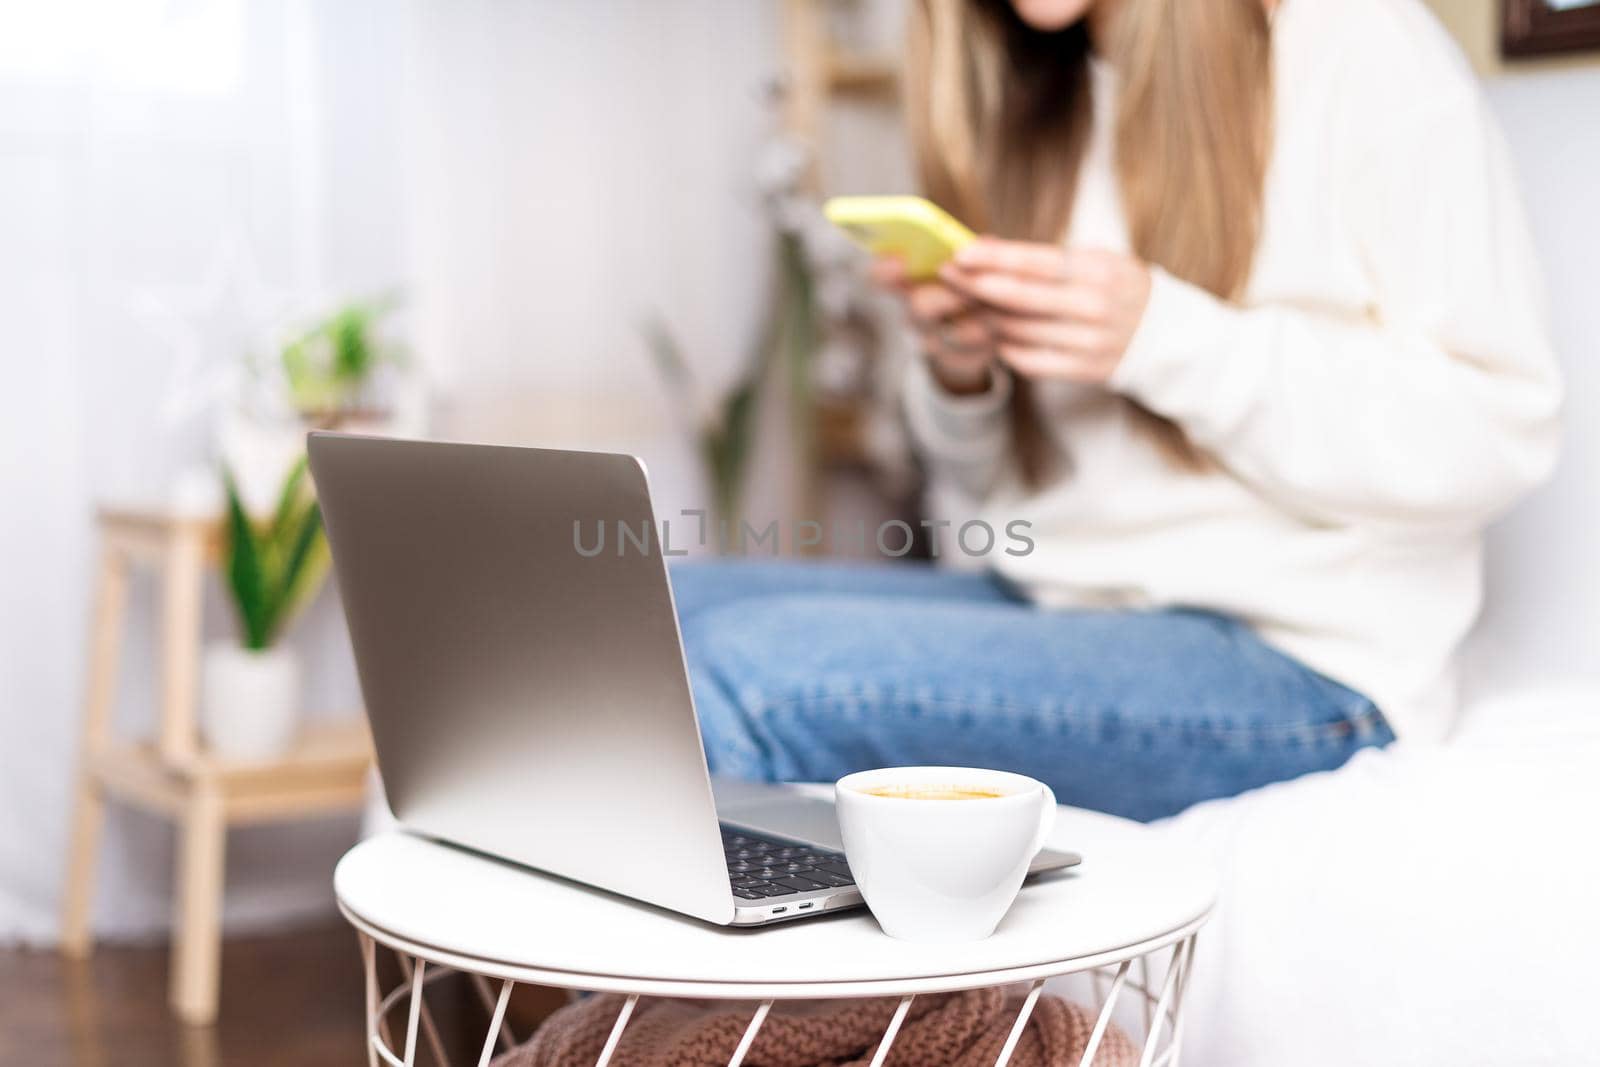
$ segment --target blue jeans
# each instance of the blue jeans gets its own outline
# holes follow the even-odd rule
[[[977,765],[1022,772],[1049,783],[1060,801],[1147,821],[1172,814],[1196,802],[1342,765],[1356,750],[1393,741],[1390,728],[1373,702],[1264,644],[1243,623],[1205,611],[1047,611],[1036,608],[987,575],[945,572],[925,565],[729,561],[676,565],[671,575],[708,760],[714,773],[753,779],[829,781],[869,766],[925,764]]]

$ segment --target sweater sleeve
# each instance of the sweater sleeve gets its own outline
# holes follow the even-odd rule
[[[1181,425],[1194,443],[1280,505],[1315,521],[1482,522],[1548,474],[1557,450],[1560,380],[1545,333],[1537,272],[1508,163],[1497,133],[1475,98],[1419,113],[1359,154],[1344,186],[1340,218],[1353,231],[1374,299],[1365,318],[1340,317],[1289,303],[1239,307],[1157,270],[1145,316],[1111,386]]]
[[[923,358],[917,356],[907,361],[907,375],[903,395],[906,415],[911,434],[936,485],[954,490],[970,501],[982,501],[999,482],[1006,466],[1009,432],[1007,417],[1012,382],[1007,374],[996,372],[991,387],[984,393],[962,397],[948,393],[935,382]]]

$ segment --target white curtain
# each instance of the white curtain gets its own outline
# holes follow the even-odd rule
[[[8,408],[0,420],[0,548],[6,561],[0,615],[0,941],[53,937],[84,663],[94,504],[101,501],[163,502],[183,470],[210,466],[215,402],[249,349],[263,350],[273,317],[337,294],[358,295],[403,281],[399,110],[404,27],[380,0],[327,4],[238,0],[190,4],[121,0],[40,4],[8,0],[0,8],[0,348]],[[277,919],[328,905],[328,867],[355,829],[347,822],[236,833],[230,858],[230,919]],[[109,934],[138,933],[166,921],[171,833],[155,820],[117,811],[107,825],[96,922]],[[335,605],[324,599],[296,636],[314,673],[311,699],[322,706],[354,706],[354,686]],[[131,732],[151,722],[151,594],[145,582],[136,586],[118,719]],[[220,635],[231,625],[225,607],[213,601],[209,625]]]
[[[472,2],[165,0],[0,0],[0,351],[9,410],[0,419],[0,546],[5,559],[0,612],[0,941],[54,937],[83,672],[95,502],[166,500],[185,471],[212,464],[215,406],[247,349],[271,357],[271,330],[290,310],[404,286],[413,346],[443,405],[442,431],[464,436],[631,448],[649,459],[667,510],[700,500],[699,476],[679,413],[665,404],[639,328],[653,314],[669,324],[709,390],[732,378],[755,327],[767,277],[766,230],[754,177],[770,117],[765,92],[777,67],[777,5],[739,0]],[[329,907],[331,865],[356,832],[349,820],[238,832],[229,840],[229,921],[272,921]],[[169,910],[170,829],[153,819],[117,811],[106,828],[96,925],[106,934],[135,934],[161,927]],[[326,593],[293,635],[308,664],[314,706],[350,709],[358,700],[338,607]],[[133,732],[152,722],[152,595],[147,585],[136,585],[118,717]],[[220,636],[232,622],[214,594],[207,625]]]

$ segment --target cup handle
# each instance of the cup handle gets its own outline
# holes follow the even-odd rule
[[[1048,785],[1040,783],[1045,802],[1041,813],[1040,824],[1031,855],[1036,855],[1044,846],[1053,830],[1057,815],[1057,804],[1055,795]]]

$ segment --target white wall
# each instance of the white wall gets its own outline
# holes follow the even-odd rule
[[[1525,200],[1546,276],[1554,339],[1566,378],[1565,447],[1554,481],[1521,506],[1492,533],[1487,610],[1466,656],[1467,676],[1480,688],[1535,683],[1566,675],[1600,677],[1600,459],[1600,210],[1600,64],[1520,73],[1510,69],[1485,83],[1491,105],[1499,116],[1518,165]]]
[[[767,92],[777,68],[777,5],[736,0],[608,0],[579,4],[468,3],[416,4],[407,216],[419,306],[419,342],[446,399],[444,433],[467,427],[473,436],[516,443],[630,449],[648,460],[664,512],[704,500],[682,413],[674,408],[642,338],[641,325],[652,315],[665,319],[709,391],[721,389],[738,373],[754,339],[770,273],[770,231],[756,183],[763,142],[776,127]]]

